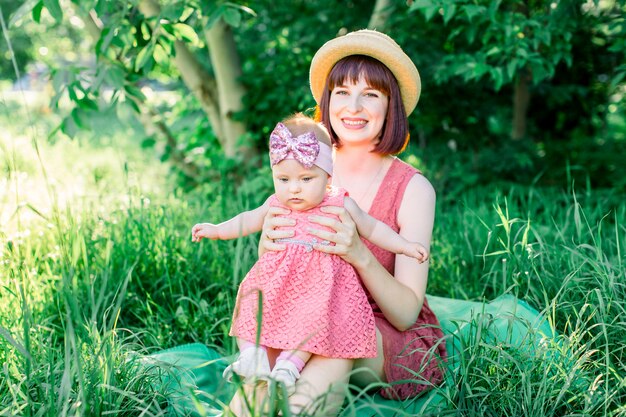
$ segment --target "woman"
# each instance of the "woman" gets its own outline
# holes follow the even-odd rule
[[[392,156],[402,151],[408,140],[408,117],[418,102],[421,84],[418,72],[411,60],[391,38],[376,31],[362,30],[331,40],[321,47],[312,60],[310,71],[311,90],[318,105],[318,117],[330,131],[336,149],[332,184],[345,188],[362,209],[387,224],[408,240],[420,241],[429,249],[435,214],[435,192],[429,181],[413,168]],[[446,356],[445,344],[437,319],[429,307],[425,295],[428,276],[428,262],[421,264],[410,258],[389,253],[372,245],[358,236],[354,222],[343,207],[327,207],[325,211],[339,216],[340,220],[314,215],[310,220],[335,231],[312,230],[313,234],[336,245],[330,246],[315,246],[316,250],[339,255],[356,269],[368,294],[376,316],[377,338],[377,358],[354,360],[313,356],[303,369],[290,403],[295,411],[315,407],[314,399],[329,391],[334,396],[325,398],[326,415],[333,413],[341,404],[345,387],[348,382],[362,386],[377,381],[389,382],[390,386],[380,391],[384,397],[400,399],[412,397],[443,379],[441,362]],[[259,249],[260,254],[267,250],[284,250],[284,246],[274,241],[292,236],[293,231],[276,228],[293,225],[292,221],[280,216],[288,213],[275,208],[266,217]],[[236,397],[232,404],[234,412],[238,412],[240,398]]]

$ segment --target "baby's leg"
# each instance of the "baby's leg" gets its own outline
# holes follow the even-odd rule
[[[295,391],[295,383],[300,376],[300,373],[304,367],[307,361],[311,358],[312,353],[298,350],[282,351],[277,359],[274,367],[269,377],[279,382],[283,382],[289,395]]]
[[[238,338],[237,341],[240,351],[239,356],[236,361],[226,368],[223,375],[227,379],[231,379],[234,372],[246,380],[250,380],[254,378],[259,379],[267,379],[270,373],[269,361],[266,347],[262,346],[258,346],[251,342]]]

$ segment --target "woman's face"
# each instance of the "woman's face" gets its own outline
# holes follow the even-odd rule
[[[331,92],[329,104],[329,117],[332,128],[343,145],[368,143],[374,145],[378,143],[385,120],[387,112],[389,100],[388,96],[368,85],[362,75],[355,84],[347,80],[343,84],[335,86]]]

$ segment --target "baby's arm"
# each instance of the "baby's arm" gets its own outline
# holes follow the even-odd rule
[[[378,246],[386,250],[397,254],[401,254],[415,258],[421,263],[427,260],[429,256],[429,252],[422,244],[415,242],[411,242],[405,239],[384,223],[374,218],[360,208],[352,198],[346,197],[344,201],[344,206],[349,213],[356,224],[359,234]]]
[[[251,234],[262,230],[263,222],[269,208],[269,204],[267,200],[263,205],[253,210],[244,212],[226,221],[219,224],[201,223],[194,225],[192,229],[192,242],[198,242],[203,238],[225,240],[233,239]]]

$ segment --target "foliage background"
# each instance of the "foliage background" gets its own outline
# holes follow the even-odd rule
[[[162,415],[168,412],[167,393],[154,388],[154,375],[137,365],[136,356],[188,342],[202,342],[228,356],[235,350],[227,334],[237,283],[256,258],[256,235],[235,241],[191,245],[188,228],[197,221],[223,218],[259,204],[272,189],[265,157],[267,135],[278,119],[297,110],[311,111],[313,104],[308,88],[308,62],[325,39],[369,25],[374,5],[367,1],[278,1],[224,2],[162,1],[159,18],[145,16],[141,1],[0,1],[3,36],[0,40],[0,357],[0,415]],[[438,390],[446,400],[443,415],[622,416],[626,400],[624,226],[626,181],[620,172],[626,138],[624,96],[624,5],[616,1],[526,2],[426,0],[388,2],[385,30],[405,48],[420,70],[424,87],[419,106],[410,119],[412,143],[401,157],[424,171],[439,193],[429,294],[468,300],[491,300],[505,293],[519,296],[547,315],[560,335],[553,344],[532,354],[478,332],[469,336],[460,369],[452,370],[453,381]],[[240,152],[226,157],[200,98],[190,90],[174,60],[174,43],[183,41],[209,78],[216,76],[205,34],[217,20],[228,23],[241,60],[242,108],[228,116],[246,126]],[[511,140],[517,72],[510,76],[508,63],[526,48],[545,72],[532,83],[525,137]],[[543,32],[531,24],[544,21],[553,3],[569,17],[553,23],[554,50],[544,42],[534,53],[533,35]],[[91,37],[84,12],[93,10],[103,23],[97,38]],[[472,14],[475,6],[498,9],[498,14]],[[506,44],[523,42],[507,56]],[[521,32],[513,29],[523,21],[531,25]],[[159,33],[154,23],[171,25]],[[472,40],[471,25],[479,32]]]

